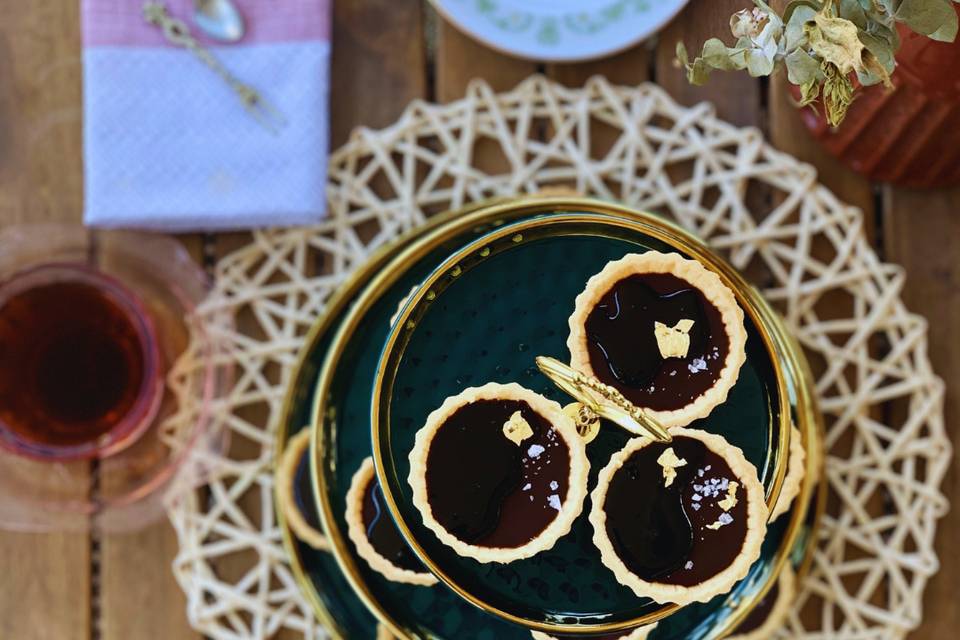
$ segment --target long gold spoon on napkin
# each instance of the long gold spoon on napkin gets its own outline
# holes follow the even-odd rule
[[[239,97],[245,109],[264,127],[276,134],[287,122],[283,114],[267,101],[257,89],[243,82],[231,72],[209,51],[199,44],[190,32],[189,28],[183,21],[171,16],[163,2],[147,1],[143,7],[145,21],[162,29],[164,36],[170,43],[187,49],[221,77]]]

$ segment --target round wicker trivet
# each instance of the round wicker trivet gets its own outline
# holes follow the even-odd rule
[[[905,275],[900,268],[882,263],[864,238],[862,212],[842,203],[818,183],[814,169],[770,148],[756,129],[739,129],[717,119],[708,104],[682,108],[656,86],[616,87],[597,77],[581,89],[568,89],[534,76],[509,92],[497,95],[483,82],[472,83],[465,98],[443,106],[414,102],[393,126],[378,132],[360,128],[329,160],[329,220],[317,227],[255,233],[252,241],[217,264],[215,293],[203,312],[234,318],[239,330],[224,329],[236,375],[222,417],[243,457],[208,459],[211,476],[200,490],[186,487],[170,497],[169,510],[181,547],[173,569],[188,598],[189,619],[196,629],[215,639],[264,638],[284,627],[313,638],[325,635],[299,592],[285,558],[272,508],[272,442],[289,371],[304,333],[338,284],[377,247],[434,213],[480,199],[561,186],[667,215],[705,238],[751,278],[782,313],[810,358],[827,424],[827,475],[832,495],[811,569],[783,637],[849,639],[902,637],[920,622],[923,589],[938,565],[933,546],[937,518],[948,508],[939,488],[950,458],[942,411],[943,385],[930,369],[924,320],[906,310],[900,298]]]

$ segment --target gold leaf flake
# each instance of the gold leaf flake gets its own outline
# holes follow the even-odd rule
[[[665,480],[664,487],[670,487],[677,475],[676,469],[687,464],[686,460],[677,457],[672,447],[668,448],[658,457],[657,462],[663,469],[663,476]]]
[[[682,358],[687,356],[690,345],[690,339],[689,332],[694,325],[694,321],[689,319],[682,319],[676,323],[674,327],[670,327],[660,322],[655,322],[655,335],[660,353],[663,358],[678,357]]]
[[[727,496],[716,504],[716,505],[724,511],[729,511],[737,505],[738,501],[736,496],[736,492],[739,486],[738,482],[729,482],[727,489]]]
[[[713,523],[705,526],[707,528],[715,531],[725,525],[719,520],[718,520]]]
[[[503,433],[505,437],[519,446],[523,440],[527,439],[533,435],[533,431],[530,425],[522,416],[519,410],[513,413],[503,426]]]

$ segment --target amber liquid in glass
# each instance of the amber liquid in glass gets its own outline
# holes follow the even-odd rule
[[[0,419],[22,439],[39,445],[70,446],[97,441],[121,421],[136,403],[144,381],[144,347],[129,312],[94,285],[82,282],[54,282],[36,286],[13,295],[0,304]]]

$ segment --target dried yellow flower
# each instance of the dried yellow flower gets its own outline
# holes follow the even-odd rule
[[[807,25],[807,35],[810,48],[825,62],[835,65],[842,75],[846,75],[853,71],[864,72],[863,59],[864,45],[859,38],[857,26],[849,20],[817,13],[814,17],[813,23]]]

